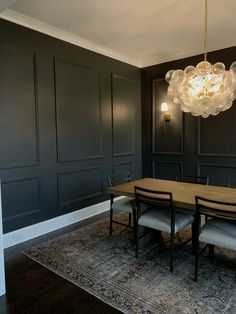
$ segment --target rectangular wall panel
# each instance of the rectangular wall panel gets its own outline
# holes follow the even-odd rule
[[[41,205],[40,182],[40,178],[34,177],[36,178],[19,178],[19,179],[3,181],[2,184],[2,192],[3,214],[3,220],[5,221],[16,220],[25,216],[33,215],[40,212]]]
[[[179,105],[174,104],[167,96],[167,91],[168,83],[163,79],[153,80],[153,106],[152,110],[153,114],[153,132],[152,137],[153,141],[152,146],[153,153],[161,154],[182,155],[183,151],[183,123],[182,119],[183,115]],[[171,120],[165,123],[163,117],[163,112],[161,112],[161,103],[166,102],[168,105],[168,109],[170,114]]]
[[[163,161],[153,161],[153,177],[156,178],[170,180],[176,180],[176,175],[183,172],[183,166],[182,162]]]
[[[0,115],[0,168],[9,168],[36,165],[38,162],[38,157],[37,118],[37,101],[36,60],[35,55],[27,52],[6,47],[0,47],[0,67],[1,71],[0,80],[0,106],[1,110]]]
[[[117,163],[113,164],[113,175],[117,175],[122,174],[129,173],[131,177],[131,179],[134,179],[135,177],[134,167],[134,163],[132,162],[119,162],[121,163]]]
[[[197,145],[198,155],[205,156],[209,156],[236,157],[236,125],[235,121],[236,113],[236,106],[234,103],[231,108],[228,110],[219,114],[218,116],[211,116],[206,119],[200,118],[198,120],[198,130],[197,134],[198,138]]]
[[[85,159],[100,158],[102,153],[101,132],[101,119],[100,96],[100,77],[98,72],[75,64],[71,64],[60,60],[55,60],[55,82],[57,125],[58,162],[76,161]]]
[[[78,171],[68,172],[58,174],[58,181],[59,203],[60,208],[66,208],[70,205],[91,198],[102,195],[103,191],[102,176],[101,167],[93,167],[95,168],[82,169]]]
[[[113,144],[113,156],[121,156],[130,155],[134,153],[134,109],[135,111],[134,102],[134,82],[130,79],[114,75],[112,77],[112,110]]]
[[[211,185],[215,185],[226,186],[227,184],[227,178],[232,179],[235,183],[236,181],[236,165],[234,166],[230,165],[201,163],[197,165],[198,174],[202,176],[209,176],[209,184]]]
[[[117,164],[116,171],[131,171],[133,176],[141,177],[141,115],[140,90],[141,70],[133,66],[79,47],[0,18],[0,179],[3,183],[4,233],[29,226],[82,208],[86,208],[109,199],[107,192],[107,176],[113,174],[113,164]]]

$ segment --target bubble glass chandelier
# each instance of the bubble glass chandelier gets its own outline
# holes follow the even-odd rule
[[[207,61],[207,46],[208,24],[208,0],[205,0],[205,21],[204,44],[204,61],[198,63],[196,67],[191,65],[186,67],[184,70],[169,70],[166,75],[166,80],[169,84],[167,95],[172,99],[175,104],[179,104],[183,112],[189,112],[195,116],[201,116],[206,119],[210,115],[216,115],[223,111],[227,110],[231,107],[236,96],[236,61],[231,64],[230,70],[226,72],[224,63],[219,62],[212,64]]]

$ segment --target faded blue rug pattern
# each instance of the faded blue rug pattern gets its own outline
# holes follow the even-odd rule
[[[200,268],[199,279],[197,283],[193,281],[194,269],[194,260],[191,250],[191,243],[175,250],[174,274],[169,272],[169,253],[168,246],[165,242],[167,237],[163,236],[164,241],[152,241],[141,248],[139,260],[134,257],[135,246],[133,240],[133,232],[115,224],[112,237],[108,237],[109,219],[103,219],[84,227],[40,244],[24,252],[25,255],[87,291],[108,304],[124,313],[163,313],[167,314],[188,313],[204,314],[217,313],[236,313],[236,253],[232,251],[216,248],[214,260],[209,260],[205,252],[200,258]],[[190,229],[180,233],[176,242],[181,242],[190,237]],[[118,214],[119,219],[124,219],[124,215]]]

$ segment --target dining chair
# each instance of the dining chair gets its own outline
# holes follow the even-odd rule
[[[183,174],[177,174],[176,177],[176,181],[179,181],[189,183],[201,184],[208,185],[209,183],[209,177],[205,176],[195,176]]]
[[[214,254],[214,246],[219,246],[227,249],[236,250],[236,203],[218,201],[197,196],[196,197],[196,211],[194,215],[194,224],[195,226],[193,235],[195,238],[196,247],[195,252],[195,273],[194,280],[197,281],[198,280],[199,258],[199,251],[200,241],[209,245],[209,257],[213,258]],[[201,215],[206,215],[211,218],[202,227],[201,222]]]
[[[236,188],[236,179],[228,178],[227,179],[227,187],[234,188]]]
[[[136,221],[136,203],[134,198],[128,197],[122,197],[124,198],[118,200],[114,200],[115,195],[111,193],[110,196],[110,221],[109,234],[112,235],[112,229],[113,223],[114,223],[127,227],[132,228],[134,228],[134,233],[135,235]],[[125,174],[120,174],[113,176],[107,176],[109,188],[115,185],[124,183],[131,182],[131,178],[129,173],[123,173]],[[114,211],[121,211],[127,213],[128,213],[128,225],[113,219],[113,215]],[[132,220],[132,215],[133,217],[133,227],[131,222]]]
[[[136,238],[136,258],[138,258],[140,234],[140,228],[141,226],[149,228],[170,234],[170,271],[173,272],[174,246],[174,238],[175,234],[187,226],[187,225],[192,224],[194,219],[192,214],[188,213],[176,212],[173,203],[172,193],[147,189],[140,187],[134,186],[137,209],[137,215]]]
[[[183,174],[177,174],[176,177],[176,181],[184,182],[187,183],[191,183],[207,185],[209,184],[209,177],[205,176],[195,176]],[[177,209],[180,211],[185,211],[185,209],[179,208]],[[206,222],[208,218],[207,216],[206,216],[205,217]]]

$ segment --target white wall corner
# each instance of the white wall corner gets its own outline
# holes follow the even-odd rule
[[[5,280],[5,275],[4,258],[3,241],[3,234],[2,217],[2,209],[1,192],[1,181],[0,184],[0,296],[5,294],[6,293]]]

